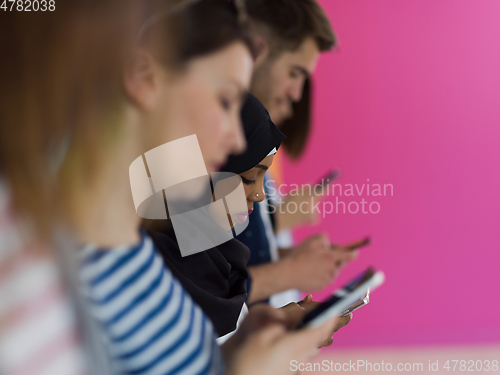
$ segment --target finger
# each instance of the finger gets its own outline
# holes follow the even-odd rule
[[[358,258],[359,254],[359,250],[349,251],[348,255],[345,260],[345,266],[348,263],[353,261]]]
[[[332,328],[335,326],[337,318],[332,318],[321,325],[321,326],[313,328],[307,328],[296,331],[290,334],[290,339],[295,341],[296,348],[301,350],[309,356],[314,355],[316,352],[318,347],[318,343],[322,342],[326,337],[331,337]]]
[[[321,305],[323,303],[315,301],[311,301],[309,304],[304,307],[305,311],[308,312],[309,312],[315,309]]]
[[[254,327],[258,328],[269,324],[276,323],[285,324],[287,321],[287,313],[281,309],[276,309],[266,304],[259,304],[251,308],[248,315],[245,319],[247,321]]]
[[[334,268],[330,271],[333,271],[337,269],[341,264],[344,260],[344,257],[342,253],[337,251],[329,251],[324,254],[325,265],[326,263],[335,265],[334,266]]]
[[[325,247],[325,248],[329,248],[330,246],[330,242],[327,234],[325,233],[320,233],[322,234],[318,234],[311,237],[311,239],[319,245],[321,245]]]
[[[323,233],[320,237],[323,245],[325,248],[326,250],[330,245],[330,241],[328,235],[325,233]]]
[[[371,242],[371,237],[368,236],[363,239],[356,241],[342,247],[344,249],[348,251],[353,250],[369,245]]]
[[[350,252],[345,253],[345,258],[347,261],[351,261],[355,259],[359,256],[359,250],[355,249],[357,250],[348,251]]]
[[[310,294],[308,294],[304,299],[296,303],[303,308],[309,304],[309,303],[313,301],[312,295]]]
[[[295,335],[301,335],[306,340],[312,340],[316,343],[321,341],[327,337],[331,337],[334,328],[337,326],[339,317],[333,317],[325,322],[321,325],[317,327],[310,327],[296,331]]]
[[[256,304],[250,307],[249,312],[249,316],[252,315],[256,315],[254,316],[261,315],[272,315],[276,314],[278,315],[281,313],[269,305],[264,303],[259,303],[261,304]]]
[[[339,330],[348,324],[349,324],[353,317],[353,315],[354,314],[350,313],[349,314],[339,317],[334,328],[333,333],[337,332]]]
[[[335,251],[336,261],[338,266],[341,267],[345,266],[348,263],[356,259],[359,255],[359,251],[357,250],[352,250],[350,251]]]
[[[319,343],[319,348],[326,347],[330,346],[333,342],[333,338],[331,337],[327,337]]]
[[[286,324],[289,329],[290,327],[290,329],[294,327],[302,320],[306,313],[306,310],[303,308],[297,303],[292,302],[281,308],[279,309],[286,312],[287,316]]]

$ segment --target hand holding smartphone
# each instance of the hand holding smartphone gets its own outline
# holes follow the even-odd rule
[[[315,309],[306,314],[302,321],[297,325],[296,329],[308,327],[316,327],[322,324],[329,319],[333,317],[349,313],[349,308],[359,308],[363,306],[367,303],[361,302],[366,296],[369,290],[373,290],[379,286],[384,282],[385,277],[383,271],[377,271],[373,268],[369,268],[352,280],[342,288],[338,290],[327,300]],[[353,304],[359,307],[352,306]]]

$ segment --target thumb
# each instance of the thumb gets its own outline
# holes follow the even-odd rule
[[[318,234],[313,237],[317,245],[318,246],[319,246],[326,249],[330,248],[331,244],[327,233],[322,233]]]
[[[297,303],[299,306],[303,308],[308,305],[313,301],[313,298],[311,294],[308,294],[305,298]]]

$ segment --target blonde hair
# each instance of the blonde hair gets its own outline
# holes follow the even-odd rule
[[[121,92],[121,69],[127,52],[134,41],[138,27],[138,2],[131,0],[104,0],[94,1],[67,0],[57,3],[57,12],[13,12],[0,23],[0,32],[8,37],[1,38],[0,47],[5,57],[0,62],[2,77],[0,97],[0,172],[10,186],[14,208],[24,216],[32,220],[39,234],[45,235],[49,232],[56,208],[66,193],[57,172],[67,151],[85,150],[85,160],[79,161],[90,177],[97,164],[96,140],[113,130],[104,124],[112,112],[120,108]]]

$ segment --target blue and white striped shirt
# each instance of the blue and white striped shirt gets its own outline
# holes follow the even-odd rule
[[[212,324],[164,264],[151,239],[147,234],[141,233],[141,242],[135,246],[124,246],[107,249],[91,246],[85,246],[81,253],[80,276],[83,292],[90,301],[91,314],[102,325],[106,343],[118,373],[124,374],[164,375],[169,374],[223,374],[223,363],[220,350],[215,340],[215,334]]]

